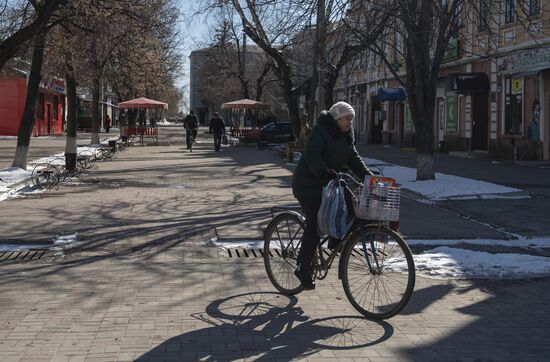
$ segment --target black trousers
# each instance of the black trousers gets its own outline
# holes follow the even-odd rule
[[[314,199],[298,199],[305,217],[305,229],[303,234],[301,247],[297,259],[297,261],[301,268],[305,268],[310,269],[316,248],[320,242],[320,237],[318,230],[317,215],[321,205],[321,197]]]
[[[213,133],[214,145],[215,151],[219,151],[221,147],[221,145],[222,133]]]

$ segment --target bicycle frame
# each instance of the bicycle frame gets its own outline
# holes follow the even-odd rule
[[[382,226],[382,222],[372,222],[355,218],[350,229],[337,245],[335,249],[331,251],[326,259],[324,255],[323,245],[328,241],[328,237],[325,237],[320,243],[317,248],[313,263],[314,263],[314,273],[317,279],[324,279],[330,270],[335,259],[339,252],[343,250],[346,244],[355,234],[359,232],[361,239],[362,250],[368,267],[371,273],[376,274],[380,269],[380,265],[378,261],[376,247],[375,249],[374,240],[365,240],[365,228],[369,226]],[[342,271],[342,265],[339,264],[338,278],[342,279],[341,275]]]

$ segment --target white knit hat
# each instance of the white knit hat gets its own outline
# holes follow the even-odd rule
[[[337,120],[348,115],[352,115],[354,119],[355,115],[355,112],[352,106],[345,102],[341,101],[336,103],[330,108],[329,112],[333,117],[336,121]]]

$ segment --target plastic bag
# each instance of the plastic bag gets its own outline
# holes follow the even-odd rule
[[[228,143],[228,138],[226,134],[223,134],[222,137],[222,143],[223,145],[227,145]]]
[[[340,239],[347,233],[347,214],[348,212],[345,200],[344,189],[340,184],[338,180],[331,180],[323,189],[322,202],[317,217],[319,233],[321,235],[328,235],[332,237]]]

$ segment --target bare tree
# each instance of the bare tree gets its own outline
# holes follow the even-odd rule
[[[350,28],[358,42],[366,38],[362,26],[371,19],[373,11],[385,12],[391,17],[382,35],[369,49],[381,59],[387,69],[406,91],[412,119],[415,125],[417,154],[417,180],[435,179],[433,159],[434,145],[434,130],[433,123],[435,108],[437,81],[447,52],[453,50],[449,41],[454,38],[465,44],[471,43],[473,36],[471,29],[474,24],[485,26],[488,34],[488,47],[481,56],[489,58],[498,54],[498,48],[500,19],[506,17],[506,12],[514,12],[519,19],[529,20],[527,8],[533,3],[528,0],[515,0],[511,2],[500,0],[397,0],[393,1],[377,0],[354,0],[345,2],[352,10],[349,18]],[[402,60],[406,63],[404,69],[395,66]],[[399,35],[400,40],[396,39],[395,34]]]
[[[18,54],[31,41],[37,36],[44,34],[51,28],[57,24],[56,13],[66,2],[66,0],[48,0],[28,1],[24,2],[23,6],[19,7],[20,3],[4,0],[1,9],[0,33],[4,34],[0,38],[0,70],[7,61]]]
[[[270,71],[272,62],[257,45],[246,45],[246,36],[232,20],[232,14],[225,14],[225,20],[218,26],[214,28],[211,45],[202,51],[205,57],[204,65],[201,74],[205,79],[204,84],[212,85],[211,89],[206,88],[206,93],[211,95],[206,103],[217,104],[239,97],[261,101],[264,95],[264,87],[276,80]],[[268,89],[268,97],[275,95],[272,89]]]
[[[308,85],[309,76],[305,79],[299,77],[290,60],[289,47],[292,43],[292,39],[296,34],[304,29],[309,22],[313,4],[308,2],[290,1],[283,6],[277,1],[268,1],[259,3],[253,0],[232,0],[231,3],[241,20],[244,31],[252,41],[262,49],[273,60],[272,69],[279,81],[284,99],[288,109],[289,117],[295,133],[299,134],[300,128],[298,99]]]

